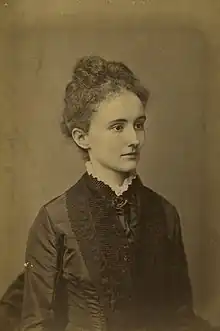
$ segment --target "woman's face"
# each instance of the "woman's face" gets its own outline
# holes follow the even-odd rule
[[[88,134],[89,155],[92,162],[98,164],[103,167],[120,172],[128,172],[135,170],[140,157],[140,151],[145,139],[145,134],[144,125],[146,118],[144,108],[140,100],[134,93],[128,91],[124,91],[119,94],[115,94],[110,96],[99,104],[97,111],[94,112],[92,117]]]

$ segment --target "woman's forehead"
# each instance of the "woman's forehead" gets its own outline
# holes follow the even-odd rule
[[[119,93],[110,95],[98,105],[94,114],[94,119],[107,122],[117,120],[117,119],[134,120],[139,117],[145,114],[144,108],[140,100],[134,93],[129,91]]]

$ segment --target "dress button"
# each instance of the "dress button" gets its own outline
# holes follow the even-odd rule
[[[115,308],[116,300],[115,299],[111,299],[110,302],[110,306],[113,311],[114,311],[116,307]]]
[[[103,277],[101,281],[101,282],[103,285],[108,283],[108,278],[107,277]]]

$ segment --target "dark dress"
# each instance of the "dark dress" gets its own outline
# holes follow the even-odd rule
[[[62,267],[62,297],[60,301],[66,313],[66,320],[65,331],[105,331],[170,330],[194,330],[192,326],[195,320],[192,308],[192,295],[187,266],[181,235],[180,222],[176,209],[162,197],[143,185],[138,177],[134,179],[128,190],[119,197],[106,185],[85,173],[78,182],[64,193],[41,208],[30,230],[27,244],[23,310],[22,314],[23,324],[22,330],[47,330],[54,331],[59,321],[53,324],[56,280],[57,280],[58,246],[59,239],[62,235],[64,239],[64,247]]]

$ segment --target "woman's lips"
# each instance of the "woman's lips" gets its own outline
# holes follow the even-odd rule
[[[122,154],[122,156],[129,156],[136,157],[140,154],[136,152],[133,152],[131,153]]]

